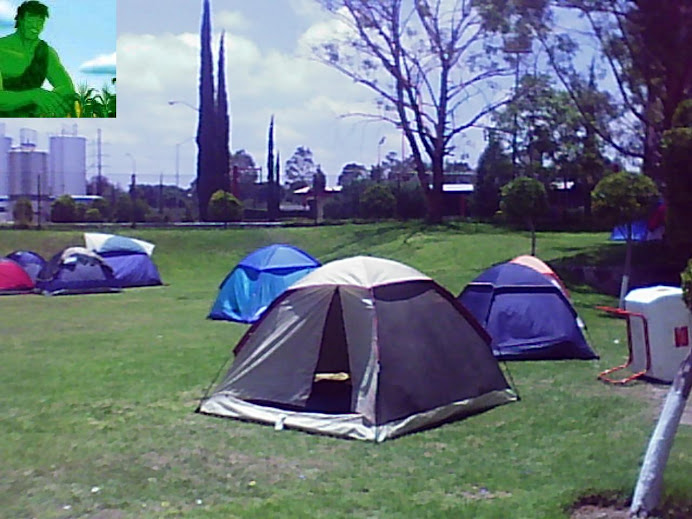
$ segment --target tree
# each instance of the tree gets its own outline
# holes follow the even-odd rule
[[[337,184],[342,186],[346,186],[354,182],[362,179],[367,176],[367,171],[365,166],[355,163],[349,163],[344,165],[340,174],[337,180]]]
[[[508,68],[496,57],[501,43],[484,29],[482,17],[475,6],[485,1],[450,3],[446,0],[418,0],[411,2],[400,0],[320,0],[323,5],[338,16],[342,25],[333,32],[333,39],[313,45],[319,60],[374,92],[380,109],[378,114],[354,114],[377,120],[384,120],[402,130],[412,152],[416,172],[428,202],[428,216],[431,221],[440,221],[442,217],[442,192],[445,158],[453,149],[453,139],[506,101],[495,85],[493,80],[508,73]],[[486,101],[479,106],[467,102],[481,93]],[[432,187],[430,187],[425,157],[428,157],[432,174]]]
[[[272,114],[270,121],[268,136],[267,167],[268,172],[267,187],[267,206],[269,219],[273,221],[277,219],[279,211],[278,175],[278,156],[275,163],[273,151],[274,149],[274,117]],[[275,168],[277,171],[275,180]]]
[[[15,226],[19,228],[28,228],[33,220],[33,207],[29,199],[22,197],[17,200],[14,204],[12,212],[14,223]]]
[[[685,259],[692,256],[692,236],[689,229],[689,223],[692,218],[692,176],[690,172],[692,163],[692,99],[682,103],[679,107],[673,122],[673,128],[663,133],[662,160],[662,167],[667,173],[668,180],[666,184],[665,195],[667,204],[666,225],[666,239],[672,248],[675,256]]]
[[[313,159],[313,152],[307,147],[299,146],[285,164],[285,175],[287,179],[287,183],[292,190],[309,185],[317,169]]]
[[[76,212],[77,208],[74,200],[71,196],[66,194],[59,197],[51,204],[51,221],[54,222],[67,223],[76,221]]]
[[[682,363],[669,391],[660,414],[659,419],[650,439],[635,489],[630,509],[630,517],[648,517],[658,505],[663,487],[663,475],[678,427],[692,388],[692,351]],[[683,298],[688,309],[692,312],[692,259],[687,262],[687,267],[681,274]]]
[[[238,180],[241,185],[251,185],[256,183],[258,179],[258,169],[253,158],[245,149],[241,149],[231,154],[230,159],[230,168],[237,167],[238,169],[239,176]]]
[[[499,138],[497,132],[490,130],[488,134],[488,143],[478,160],[476,181],[472,201],[473,212],[478,216],[485,218],[492,217],[499,208],[501,187],[511,181],[513,175],[511,159],[503,149],[502,142]]]
[[[200,36],[201,42],[199,100],[199,115],[196,141],[198,146],[197,171],[197,191],[200,219],[206,222],[208,202],[213,190],[217,146],[215,141],[217,137],[215,129],[216,124],[213,79],[213,71],[211,47],[211,28],[209,0],[204,0]]]
[[[536,248],[535,225],[535,220],[546,213],[548,207],[546,190],[542,183],[530,177],[520,177],[505,185],[502,189],[501,209],[506,216],[511,220],[518,222],[525,222],[531,232],[531,255],[535,256]]]
[[[622,172],[606,176],[597,184],[592,193],[592,205],[595,216],[611,225],[626,225],[626,252],[625,263],[620,292],[619,307],[624,309],[624,301],[627,291],[631,268],[632,230],[632,221],[646,217],[660,197],[658,189],[650,177],[640,174]]]
[[[120,193],[117,197],[114,209],[114,217],[115,221],[120,223],[124,222],[133,221],[133,203],[130,195],[124,193]]]
[[[389,186],[383,183],[375,183],[366,188],[361,197],[359,207],[360,215],[365,218],[375,218],[377,219],[393,217],[396,209],[396,199]]]
[[[218,145],[216,160],[215,162],[216,170],[212,187],[212,191],[230,188],[230,154],[229,150],[230,128],[228,110],[228,104],[225,80],[224,41],[225,32],[222,32],[219,45],[219,52],[217,72],[218,80],[216,107],[216,111],[215,140]]]
[[[241,202],[230,193],[220,190],[218,190],[211,196],[208,211],[209,216],[212,221],[226,222],[239,221],[242,219],[243,209]]]

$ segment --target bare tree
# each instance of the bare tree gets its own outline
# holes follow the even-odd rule
[[[427,198],[429,221],[441,221],[441,202],[445,158],[453,149],[453,139],[508,100],[507,90],[496,83],[499,77],[512,75],[501,53],[502,42],[486,29],[483,18],[476,8],[477,0],[320,0],[321,4],[337,16],[341,24],[330,39],[314,45],[313,49],[319,60],[371,90],[376,96],[379,112],[350,114],[390,122],[402,131],[411,149],[416,172]],[[428,163],[432,174],[432,187],[428,173]]]

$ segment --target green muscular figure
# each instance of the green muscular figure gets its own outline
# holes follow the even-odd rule
[[[65,117],[72,114],[74,107],[75,91],[73,82],[60,60],[56,51],[45,42],[39,38],[48,14],[48,7],[35,0],[24,1],[18,8],[15,20],[16,31],[10,35],[0,38],[0,117]],[[52,86],[52,91],[41,88],[45,80]]]

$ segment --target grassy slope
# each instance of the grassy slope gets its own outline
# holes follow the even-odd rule
[[[256,247],[275,242],[289,242],[307,250],[323,262],[360,253],[398,259],[427,273],[455,294],[488,265],[528,252],[529,237],[488,227],[462,224],[430,228],[414,223],[310,228],[227,230],[137,230],[126,233],[157,243],[154,258],[168,287],[129,290],[121,294],[60,297],[17,296],[0,298],[0,328],[3,340],[0,374],[0,498],[4,517],[88,517],[103,509],[118,509],[127,517],[274,517],[387,518],[430,517],[507,518],[566,517],[565,508],[584,492],[631,492],[655,415],[642,384],[620,389],[596,382],[596,373],[623,361],[626,343],[624,323],[598,314],[592,305],[615,302],[584,287],[570,287],[578,310],[589,328],[590,340],[602,359],[597,361],[513,363],[509,367],[522,400],[472,418],[377,445],[335,439],[192,414],[197,402],[247,326],[205,320],[219,283],[236,262]],[[49,255],[64,246],[82,244],[80,232],[0,231],[0,255],[21,247]],[[692,427],[681,428],[665,475],[668,493],[691,500]],[[605,234],[543,234],[538,237],[539,256],[548,261],[603,247]]]

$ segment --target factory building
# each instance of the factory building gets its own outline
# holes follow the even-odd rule
[[[37,132],[26,128],[20,130],[19,146],[12,147],[12,139],[4,135],[4,124],[0,124],[0,221],[11,221],[14,202],[21,198],[30,199],[36,213],[40,207],[42,220],[47,218],[50,212],[50,204],[56,197],[66,194],[77,196],[86,196],[86,138],[78,136],[75,124],[70,132],[63,129],[61,135],[49,136],[49,151],[37,150]]]

